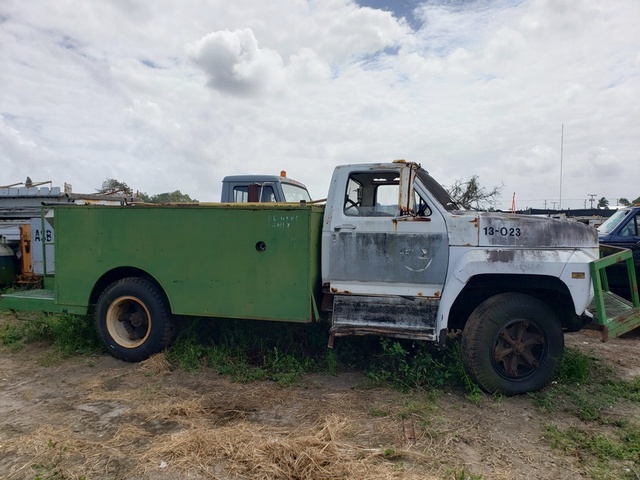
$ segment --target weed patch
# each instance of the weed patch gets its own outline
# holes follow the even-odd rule
[[[551,413],[558,412],[566,412],[583,422],[578,426],[563,428],[551,423],[545,427],[545,435],[551,446],[581,459],[590,476],[595,479],[636,478],[629,466],[640,464],[640,424],[635,424],[616,415],[620,409],[635,408],[640,404],[640,377],[628,382],[615,376],[611,369],[594,361],[574,348],[568,347],[554,383],[551,387],[531,395],[533,402],[540,410]]]
[[[216,370],[219,374],[228,375],[235,381],[272,380],[284,386],[294,384],[303,374],[311,372],[323,372],[333,376],[341,368],[364,369],[373,385],[389,385],[402,391],[440,389],[446,387],[463,388],[471,401],[481,398],[481,390],[468,376],[463,365],[458,341],[453,340],[449,349],[440,349],[426,342],[396,341],[385,338],[367,337],[340,339],[332,350],[326,347],[328,335],[327,326],[323,324],[300,326],[262,322],[202,319],[193,321],[181,332],[175,343],[167,352],[167,359],[173,367],[193,372],[205,366]]]
[[[373,356],[373,361],[368,370],[368,376],[374,381],[391,385],[403,391],[417,389],[426,390],[447,387],[463,387],[471,400],[479,399],[482,395],[480,389],[470,378],[467,374],[461,357],[459,341],[453,339],[450,343],[450,348],[446,350],[440,349],[431,344],[424,342],[401,341],[384,338],[379,340],[380,347],[378,353]]]
[[[267,379],[275,381],[284,386],[290,385],[307,372],[324,370],[331,374],[335,374],[338,362],[334,353],[324,347],[321,351],[316,337],[320,336],[317,329],[301,329],[295,326],[258,322],[223,320],[219,321],[203,320],[194,320],[182,331],[174,345],[167,352],[167,360],[175,367],[193,372],[203,367],[213,368],[220,374],[231,376],[233,380],[242,382]]]
[[[640,429],[636,427],[629,427],[606,432],[598,431],[590,431],[582,428],[572,427],[562,429],[555,425],[546,425],[545,430],[545,436],[550,442],[552,448],[561,450],[572,456],[576,456],[585,459],[588,471],[593,479],[638,478],[634,475],[633,466],[640,464]]]
[[[60,354],[65,355],[94,353],[103,349],[97,337],[91,322],[87,317],[70,315],[54,315],[42,314],[32,318],[8,322],[0,328],[0,342],[14,352],[20,350],[30,343],[43,342],[53,345]]]

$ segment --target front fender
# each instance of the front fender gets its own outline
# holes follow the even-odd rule
[[[589,266],[590,262],[594,259],[590,253],[582,250],[540,249],[502,249],[498,248],[488,249],[468,248],[452,249],[452,256],[446,286],[443,290],[438,316],[438,329],[446,328],[451,307],[462,290],[472,277],[482,274],[501,275],[499,274],[548,276],[560,279],[567,287],[573,301],[576,314],[581,315],[585,311],[593,296]]]
[[[573,255],[574,250],[536,250],[514,249],[476,249],[465,252],[455,263],[450,272],[460,281],[465,283],[473,276],[484,273],[497,274],[515,274],[544,275],[556,277],[560,276],[566,264]]]
[[[575,250],[567,262],[560,276],[560,280],[567,285],[573,299],[576,314],[581,315],[584,313],[594,297],[593,285],[590,272],[590,263],[599,257],[582,250]]]

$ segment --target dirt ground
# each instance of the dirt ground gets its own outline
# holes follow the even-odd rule
[[[193,374],[169,370],[162,354],[140,364],[125,364],[106,355],[70,358],[51,364],[49,347],[32,345],[16,354],[0,348],[0,477],[4,479],[215,479],[277,478],[324,479],[358,478],[455,479],[587,479],[576,459],[552,448],[544,437],[544,425],[577,422],[576,418],[541,413],[527,396],[496,398],[486,396],[478,403],[467,400],[463,393],[407,394],[381,388],[369,389],[361,373],[345,372],[335,376],[309,375],[293,387],[282,388],[272,382],[236,383],[207,370]],[[566,335],[566,342],[612,366],[627,379],[640,375],[640,334],[602,344],[594,330]]]

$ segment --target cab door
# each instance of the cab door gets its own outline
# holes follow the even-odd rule
[[[324,253],[328,258],[328,279],[333,293],[347,293],[363,295],[395,295],[439,298],[444,285],[449,257],[449,247],[445,221],[440,212],[430,202],[426,191],[418,184],[414,190],[414,176],[406,169],[417,168],[414,163],[394,168],[377,168],[350,172],[346,181],[346,189],[342,206],[335,205],[329,223],[325,225],[323,234],[325,245]]]
[[[634,259],[636,266],[640,266],[640,210],[628,215],[629,218],[622,222],[619,227],[615,229],[607,243],[632,250]]]

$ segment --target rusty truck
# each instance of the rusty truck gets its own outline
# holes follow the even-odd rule
[[[304,199],[295,203],[206,203],[182,205],[54,206],[41,220],[52,224],[55,274],[44,274],[44,288],[2,295],[0,308],[92,315],[99,336],[113,356],[126,361],[141,361],[169,346],[173,324],[191,316],[307,323],[325,320],[330,325],[328,343],[344,335],[375,335],[435,342],[444,345],[451,330],[462,331],[461,351],[467,372],[484,390],[509,395],[538,390],[548,384],[563,355],[564,332],[578,330],[593,318],[588,308],[595,296],[604,305],[601,276],[605,264],[627,261],[624,253],[601,259],[596,229],[576,222],[492,212],[464,210],[429,173],[416,163],[397,161],[386,163],[342,165],[334,169],[326,200],[320,203]],[[640,319],[636,286],[634,300],[622,325],[600,313],[597,318],[611,337],[637,325]]]

